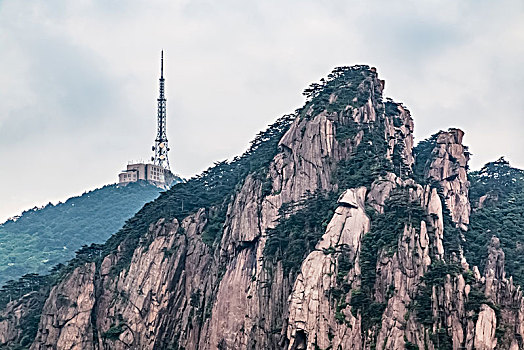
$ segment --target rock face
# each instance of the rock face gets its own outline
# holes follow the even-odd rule
[[[365,212],[365,198],[367,190],[364,186],[357,189],[346,190],[338,200],[339,205],[324,235],[316,246],[314,251],[309,254],[302,264],[301,270],[296,280],[290,297],[289,312],[289,325],[287,331],[287,336],[290,341],[289,348],[293,349],[321,347],[326,348],[331,345],[335,348],[352,348],[354,344],[361,344],[360,320],[354,317],[348,308],[339,311],[347,321],[342,324],[336,322],[336,310],[333,306],[329,293],[336,285],[338,253],[337,249],[344,248],[349,254],[350,262],[353,267],[348,274],[347,281],[350,285],[358,282],[358,275],[360,274],[359,257],[362,236],[369,230],[370,221]]]
[[[94,345],[91,318],[91,314],[95,299],[94,296],[94,285],[95,263],[89,263],[74,270],[69,277],[53,288],[43,308],[39,326],[39,331],[31,349],[44,349],[50,347],[74,349],[92,349]]]
[[[469,183],[467,179],[467,164],[469,160],[469,153],[466,148],[462,143],[464,132],[459,129],[449,129],[449,132],[442,132],[438,133],[436,141],[436,146],[433,151],[433,160],[426,175],[430,179],[439,182],[442,188],[444,198],[447,206],[450,211],[452,219],[462,230],[467,230],[471,210],[471,206],[469,202]]]
[[[35,293],[31,293],[19,299],[14,300],[6,305],[6,306],[0,313],[0,344],[9,348],[11,346],[15,347],[18,343],[23,346],[27,346],[31,344],[34,339],[26,334],[31,327],[31,323],[35,318],[40,319],[41,309],[38,304],[39,302],[36,297]]]
[[[462,143],[463,132],[457,129],[438,133],[425,174],[430,184],[418,184],[413,178],[413,122],[408,110],[400,104],[382,100],[383,81],[379,80],[375,70],[361,66],[356,68],[337,70],[321,90],[314,90],[310,99],[278,142],[278,150],[265,169],[252,171],[239,183],[227,204],[219,238],[211,244],[204,238],[219,212],[219,207],[202,207],[180,220],[164,218],[152,221],[132,247],[125,239],[111,253],[77,265],[52,288],[43,307],[31,349],[417,349],[468,349],[521,348],[524,334],[524,304],[521,291],[504,274],[504,256],[496,237],[492,240],[484,275],[465,261],[449,259],[446,251],[450,232],[445,232],[446,208],[456,226],[466,231],[469,219],[467,168],[468,154]],[[335,209],[323,224],[320,236],[307,235],[312,244],[305,249],[300,265],[295,269],[284,267],[285,251],[282,245],[276,255],[269,256],[266,249],[286,220],[294,220],[308,204],[308,199],[335,194]],[[19,328],[27,308],[23,299],[10,303],[0,315],[0,343],[5,344],[19,343],[22,336]],[[320,228],[303,225],[297,235],[315,232]],[[345,78],[335,89],[332,85]]]

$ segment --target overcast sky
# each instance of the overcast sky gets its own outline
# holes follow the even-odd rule
[[[460,126],[466,133],[465,142],[473,153],[471,165],[474,170],[503,154],[515,166],[524,167],[524,67],[524,4],[523,0],[355,1],[216,0],[170,1],[107,0],[41,1],[0,0],[0,221],[31,207],[61,200],[116,181],[118,172],[131,160],[149,159],[154,138],[160,50],[164,48],[168,122],[167,132],[171,150],[170,161],[174,171],[187,178],[202,171],[215,161],[229,159],[243,151],[256,133],[281,115],[292,112],[303,103],[302,90],[340,65],[367,64],[377,67],[380,77],[386,80],[385,95],[405,104],[414,116],[416,142],[441,129]]]

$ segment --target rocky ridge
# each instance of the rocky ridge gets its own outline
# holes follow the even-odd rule
[[[238,185],[227,203],[219,237],[210,245],[204,237],[220,211],[218,207],[202,207],[181,219],[163,217],[151,223],[144,231],[137,245],[130,248],[124,241],[113,251],[97,260],[79,263],[52,288],[45,302],[31,349],[67,348],[72,349],[156,349],[160,348],[191,349],[390,349],[395,348],[424,349],[517,349],[522,346],[524,308],[521,292],[504,274],[504,255],[495,237],[490,247],[489,260],[483,273],[467,264],[458,247],[454,256],[446,249],[462,239],[460,231],[468,228],[470,209],[466,171],[469,155],[462,143],[463,132],[457,129],[439,133],[426,164],[423,184],[414,181],[413,121],[408,110],[400,104],[381,98],[384,85],[374,69],[364,66],[336,69],[325,84],[311,88],[306,105],[300,110],[278,143],[278,150],[265,170],[251,172]],[[292,249],[276,239],[283,226],[299,217],[302,221],[310,203],[334,195],[335,209],[326,215],[324,228],[304,226],[293,234],[313,232]],[[0,322],[0,341],[4,344],[16,344],[21,336],[13,331],[23,314],[23,304],[13,300],[4,311],[20,308],[16,316]],[[120,269],[126,251],[132,252],[129,263]],[[303,253],[298,264],[289,259],[298,251]]]

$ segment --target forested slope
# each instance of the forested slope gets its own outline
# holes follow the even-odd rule
[[[0,226],[0,285],[11,279],[17,279],[27,273],[33,273],[46,274],[50,268],[59,263],[63,263],[75,256],[75,251],[87,244],[96,243],[102,243],[122,227],[125,221],[132,216],[146,203],[158,197],[161,189],[148,183],[132,183],[127,186],[120,186],[116,184],[108,185],[69,199],[65,202],[54,205],[50,203],[42,208],[35,208],[25,211],[18,217],[7,221]]]
[[[515,282],[524,288],[524,170],[513,168],[503,157],[494,162],[488,163],[479,171],[469,173],[470,187],[470,199],[473,207],[470,230],[465,233],[465,255],[468,261],[482,269],[485,267],[488,256],[488,247],[493,236],[499,238],[501,247],[505,254],[505,264],[507,273],[513,277]]]

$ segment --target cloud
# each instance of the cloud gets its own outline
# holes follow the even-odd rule
[[[303,103],[301,92],[308,84],[326,75],[334,66],[366,63],[377,67],[382,78],[386,79],[386,94],[406,104],[413,114],[417,140],[422,139],[441,129],[457,125],[466,131],[466,140],[474,154],[471,165],[475,168],[504,154],[516,165],[524,167],[523,121],[524,49],[524,4],[518,0],[487,1],[415,0],[367,1],[325,0],[251,1],[229,0],[129,1],[105,0],[68,2],[52,0],[2,0],[0,6],[0,155],[4,169],[0,184],[0,220],[33,205],[61,199],[116,180],[117,173],[130,159],[148,159],[154,135],[159,51],[165,49],[168,108],[168,136],[171,148],[170,160],[176,171],[187,177],[199,172],[216,160],[230,158],[242,152],[256,133],[281,115],[293,111]]]

